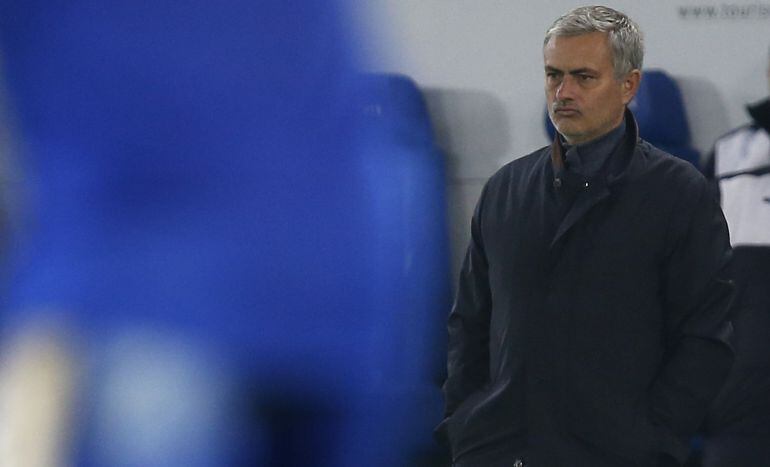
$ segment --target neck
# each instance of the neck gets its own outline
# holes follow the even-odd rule
[[[606,131],[600,134],[595,136],[583,137],[569,137],[565,135],[561,135],[563,139],[568,145],[573,146],[580,146],[588,144],[592,142],[597,141],[603,138],[615,130],[623,123],[624,119],[622,114],[619,119]]]

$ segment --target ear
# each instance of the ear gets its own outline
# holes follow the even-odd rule
[[[637,69],[634,69],[627,74],[621,81],[623,101],[624,104],[628,104],[633,98],[638,90],[641,80],[641,71]]]

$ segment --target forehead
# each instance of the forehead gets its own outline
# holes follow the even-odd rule
[[[545,66],[561,69],[592,68],[599,70],[612,67],[612,62],[608,38],[605,32],[593,32],[575,36],[555,36],[550,38],[543,50]]]

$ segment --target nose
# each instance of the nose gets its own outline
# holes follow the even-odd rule
[[[575,88],[576,84],[574,78],[569,75],[565,75],[562,79],[556,89],[555,95],[556,99],[561,100],[573,99],[575,94]]]

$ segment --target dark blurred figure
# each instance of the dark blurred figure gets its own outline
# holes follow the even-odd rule
[[[705,171],[713,180],[727,220],[734,252],[736,295],[733,305],[735,334],[733,342],[736,360],[725,387],[711,409],[707,422],[702,464],[707,467],[766,466],[770,460],[770,99],[767,98],[747,107],[752,123],[737,128],[718,139]],[[767,75],[770,82],[770,61]]]
[[[3,315],[3,345],[12,350],[4,365],[9,406],[34,407],[47,400],[35,424],[25,409],[3,427],[17,446],[3,466],[35,467],[39,465],[191,467],[238,465],[359,467],[404,465],[429,443],[430,423],[441,411],[435,383],[438,317],[446,306],[446,251],[441,160],[424,139],[405,137],[394,115],[383,111],[391,93],[357,74],[344,5],[327,1],[94,1],[43,2],[5,1],[0,9],[0,34],[12,110],[17,118],[19,150],[25,180],[25,217],[13,241]],[[45,457],[30,452],[22,441],[37,438],[32,425],[52,435]],[[62,439],[73,425],[74,439]]]

